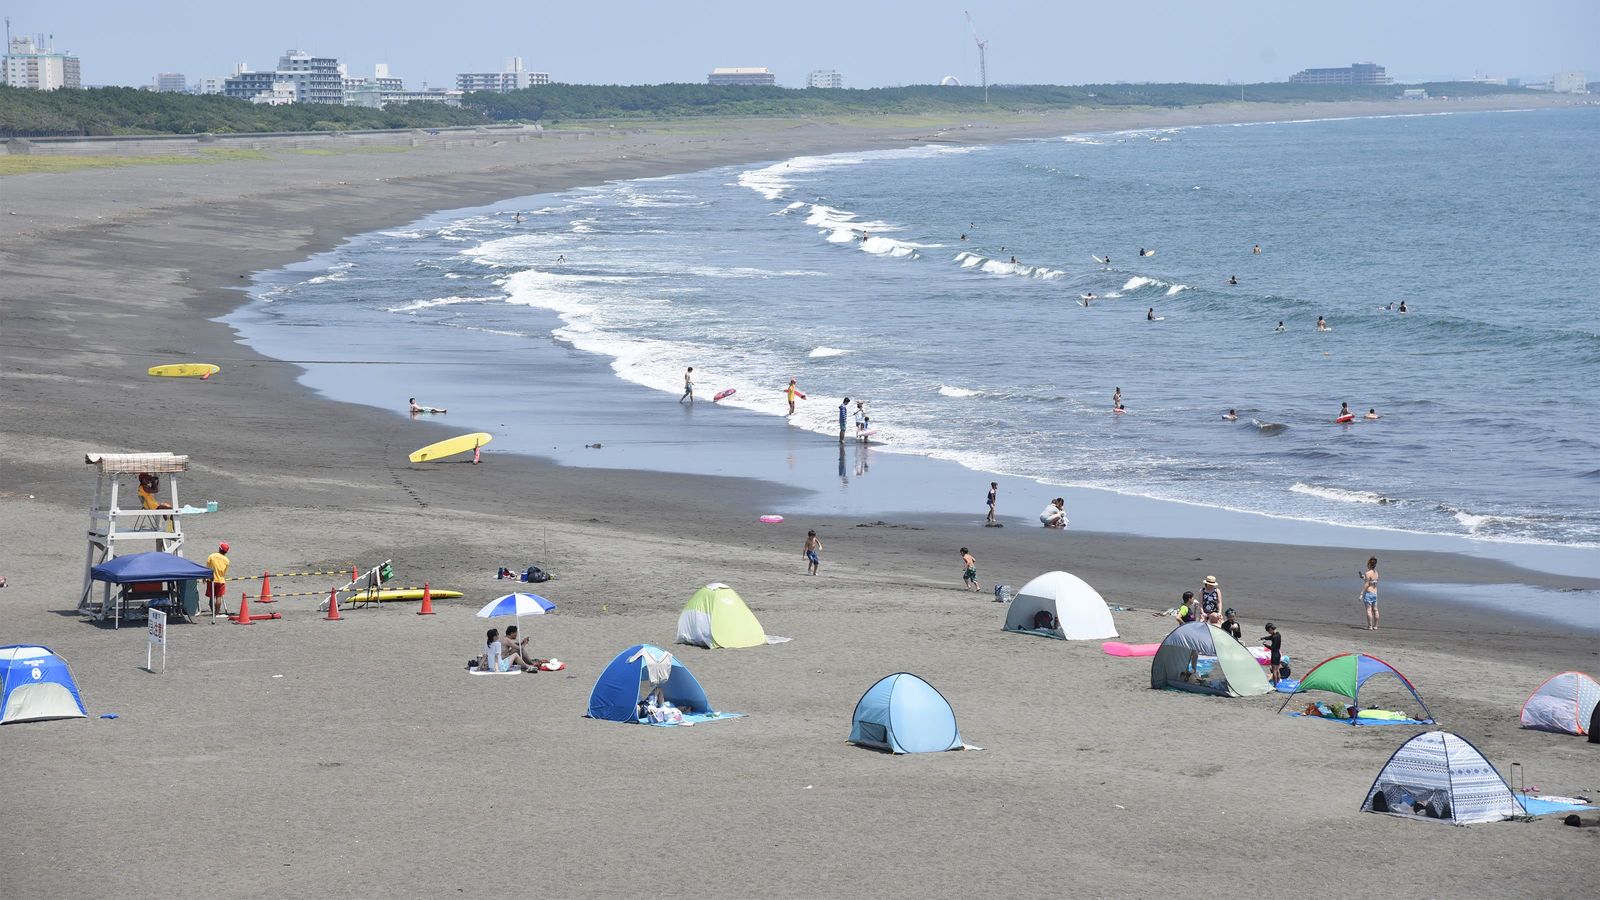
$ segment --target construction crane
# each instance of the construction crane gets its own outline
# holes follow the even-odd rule
[[[986,52],[989,41],[981,36],[977,30],[970,12],[965,12],[966,18],[978,49],[980,68],[980,80],[984,93],[984,104],[988,103],[986,60]]]

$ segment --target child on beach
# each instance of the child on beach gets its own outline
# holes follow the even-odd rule
[[[813,576],[817,574],[820,562],[819,555],[822,543],[814,530],[809,530],[803,549],[803,555],[807,561],[807,574]]]
[[[796,401],[797,397],[803,398],[804,395],[800,392],[797,386],[797,382],[795,378],[791,378],[785,392],[788,408],[788,415],[793,416],[796,411]]]
[[[868,428],[868,419],[865,407],[865,400],[859,398],[856,403],[855,416],[855,425],[857,438],[861,440],[865,440],[865,433]]]
[[[978,584],[975,559],[966,547],[962,547],[960,551],[964,568],[963,573],[963,583],[968,591],[980,591]]]
[[[991,482],[987,496],[987,515],[985,525],[989,527],[993,527],[997,525],[997,502],[998,482]]]

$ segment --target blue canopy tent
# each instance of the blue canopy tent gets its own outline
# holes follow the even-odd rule
[[[110,584],[127,585],[171,582],[176,583],[210,580],[212,573],[208,567],[170,553],[151,551],[117,557],[90,568],[92,580]],[[182,606],[185,614],[192,614],[198,607],[198,596],[191,590],[186,593],[195,597],[192,609],[187,596]],[[116,620],[119,626],[122,603],[117,605]],[[124,600],[129,599],[131,591],[124,589]]]
[[[852,728],[849,741],[864,746],[896,753],[937,752],[960,749],[964,746],[952,708],[938,691],[919,677],[908,673],[897,673],[878,680],[859,700],[852,717]]]
[[[670,652],[656,646],[642,644],[633,646],[618,654],[599,676],[591,693],[587,714],[590,718],[622,722],[639,722],[639,702],[659,686],[662,692],[662,698],[686,714],[711,712],[712,708],[702,688],[691,672]]]

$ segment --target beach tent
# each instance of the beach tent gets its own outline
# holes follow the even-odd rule
[[[587,714],[591,718],[623,722],[638,722],[638,702],[645,698],[659,684],[663,690],[663,698],[685,713],[707,712],[712,709],[702,688],[690,671],[669,651],[650,645],[640,644],[619,653],[601,673],[592,689]]]
[[[710,583],[693,594],[682,611],[678,623],[677,642],[709,648],[741,648],[765,645],[767,638],[759,622],[739,595],[724,583]]]
[[[1433,719],[1424,702],[1409,679],[1391,665],[1375,657],[1361,653],[1346,653],[1329,658],[1311,668],[1301,679],[1295,692],[1286,699],[1281,711],[1292,701],[1295,694],[1313,690],[1327,691],[1349,698],[1350,702],[1359,707],[1359,691],[1374,676],[1391,676],[1399,681],[1415,699],[1423,713],[1423,718],[1414,721],[1423,724],[1433,724]],[[1375,720],[1365,723],[1358,719],[1349,719],[1350,724],[1383,724],[1384,720]]]
[[[1593,720],[1600,705],[1600,684],[1589,674],[1569,670],[1549,678],[1530,695],[1522,706],[1520,717],[1522,727],[1581,735],[1593,732]]]
[[[1118,636],[1109,608],[1099,593],[1077,576],[1061,571],[1052,571],[1036,577],[1023,586],[1010,603],[1003,630],[1036,634],[1070,640],[1092,640],[1113,638]],[[1052,627],[1039,628],[1036,623],[1042,611],[1051,614]]]
[[[1590,723],[1588,727],[1588,742],[1593,743],[1600,744],[1600,704],[1597,705],[1591,714]]]
[[[1416,735],[1400,746],[1381,769],[1362,804],[1362,810],[1405,817],[1460,824],[1492,822],[1527,813],[1501,775],[1469,741],[1451,732],[1435,731]]]
[[[87,717],[77,687],[66,662],[47,648],[35,645],[13,645],[0,648],[0,724],[53,719]]]
[[[917,676],[901,672],[884,677],[867,690],[855,707],[849,741],[863,746],[890,751],[895,754],[945,751],[961,749],[963,745],[952,708],[937,690]]]
[[[1152,659],[1151,688],[1168,688],[1229,696],[1245,696],[1265,694],[1273,690],[1256,659],[1239,641],[1220,629],[1205,622],[1195,622],[1179,626],[1165,638]]]

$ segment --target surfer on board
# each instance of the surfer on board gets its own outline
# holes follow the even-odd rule
[[[1155,321],[1157,317],[1155,316],[1153,308],[1149,308],[1147,311],[1147,321]]]
[[[1224,420],[1232,422],[1238,420],[1238,416],[1234,408],[1230,408],[1222,417]]]
[[[1230,285],[1238,285],[1238,282],[1236,276],[1231,275],[1227,283]]]
[[[1281,333],[1286,331],[1286,327],[1283,321],[1280,320],[1276,326],[1275,331]]]

